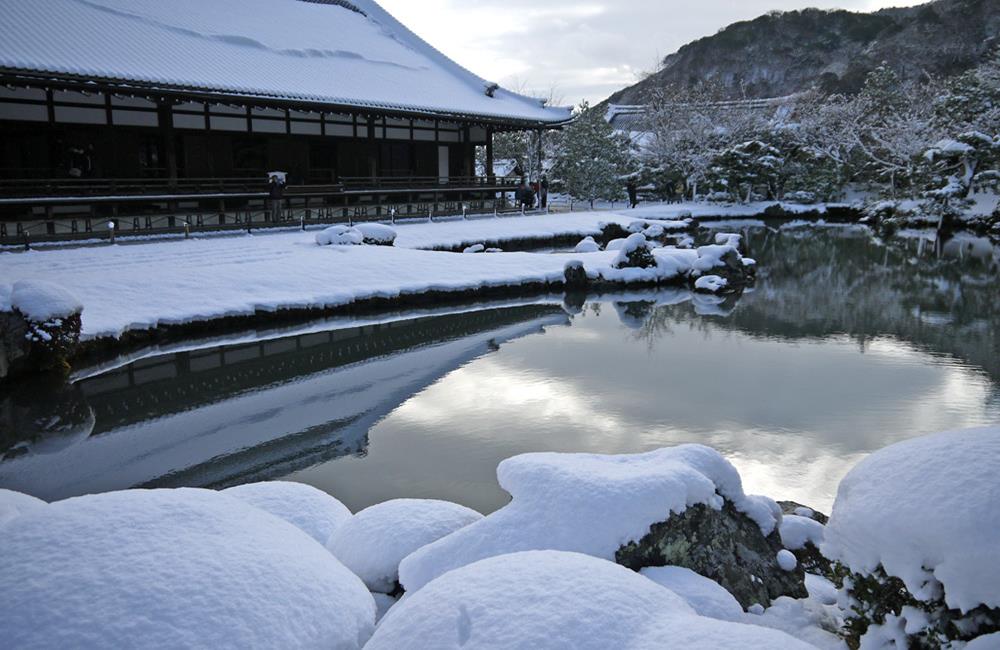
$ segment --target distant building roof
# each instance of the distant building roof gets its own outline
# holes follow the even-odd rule
[[[214,93],[403,112],[475,117],[541,124],[559,123],[570,118],[570,109],[544,106],[542,101],[499,89],[487,94],[494,85],[459,66],[402,25],[372,0],[0,0],[0,69],[8,73],[37,74]]]

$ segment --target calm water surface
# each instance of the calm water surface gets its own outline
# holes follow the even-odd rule
[[[627,453],[687,442],[707,443],[723,452],[739,468],[748,490],[829,509],[841,476],[864,456],[884,446],[923,433],[1000,422],[1000,306],[997,282],[1000,250],[988,240],[964,235],[940,243],[929,233],[909,232],[885,245],[862,230],[845,228],[772,228],[759,223],[731,223],[718,227],[745,232],[749,253],[760,262],[760,278],[755,290],[723,300],[678,290],[648,291],[564,301],[560,298],[379,318],[367,323],[317,323],[309,331],[203,342],[83,376],[69,387],[43,394],[33,387],[8,396],[0,404],[0,485],[51,499],[126,487],[193,486],[223,487],[244,482],[281,478],[309,483],[335,495],[354,510],[397,496],[452,499],[486,513],[508,500],[494,479],[497,462],[514,454],[542,450]]]

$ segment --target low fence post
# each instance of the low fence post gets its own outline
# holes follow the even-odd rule
[[[185,239],[189,239],[190,237],[190,221],[187,219],[185,219],[184,226],[184,235]]]
[[[110,238],[110,244],[114,245],[116,241],[116,227],[114,221],[109,221],[108,226]]]
[[[394,207],[390,209],[390,220],[391,224],[395,225],[396,208]]]
[[[462,212],[463,220],[467,219],[467,205],[463,203],[462,208]]]

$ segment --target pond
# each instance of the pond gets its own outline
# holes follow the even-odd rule
[[[842,474],[870,452],[909,436],[1000,421],[1000,303],[997,299],[999,248],[988,240],[963,234],[941,242],[931,232],[900,232],[889,244],[856,227],[781,227],[756,221],[714,225],[716,229],[743,232],[748,253],[760,263],[756,288],[724,299],[671,289],[565,299],[561,296],[314,323],[284,331],[238,333],[218,340],[186,342],[81,373],[71,385],[45,391],[27,386],[0,402],[0,486],[51,499],[129,487],[220,487],[272,478],[302,481],[333,494],[354,510],[395,497],[442,498],[488,513],[508,501],[495,479],[496,464],[510,455],[534,451],[630,453],[691,441],[716,447],[739,468],[748,491],[829,509]]]

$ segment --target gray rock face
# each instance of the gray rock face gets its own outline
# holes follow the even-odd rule
[[[73,354],[79,342],[82,323],[80,313],[43,322],[32,322],[16,310],[9,312],[0,312],[0,380],[14,375],[42,372],[51,372],[66,373],[69,369],[68,360]]]
[[[683,513],[651,526],[649,533],[637,542],[631,542],[616,551],[616,562],[634,570],[649,566],[675,565],[688,568],[717,582],[729,591],[745,609],[757,603],[769,607],[773,599],[782,596],[807,597],[802,567],[787,572],[779,567],[776,558],[782,547],[777,531],[765,537],[757,524],[727,501],[722,509],[717,511],[704,505],[691,506]]]
[[[28,324],[18,312],[0,312],[0,379],[5,378],[11,371],[12,367],[28,354],[29,344],[26,338]]]

